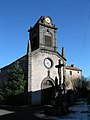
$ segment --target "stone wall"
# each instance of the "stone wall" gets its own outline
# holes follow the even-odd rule
[[[20,65],[23,70],[25,77],[26,81],[27,79],[27,55],[24,56],[10,64],[2,68],[1,67],[0,78],[0,86],[2,89],[4,81],[8,80],[7,79],[7,74],[9,69],[18,61],[20,62]]]

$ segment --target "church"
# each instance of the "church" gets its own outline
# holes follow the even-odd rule
[[[29,28],[28,33],[29,31],[29,37],[27,51],[26,55],[17,60],[9,65],[2,68],[1,67],[0,74],[0,86],[4,82],[2,81],[8,79],[6,78],[7,70],[17,61],[19,61],[22,68],[24,72],[25,78],[27,82],[27,92],[26,90],[28,97],[28,103],[31,104],[49,103],[51,99],[53,90],[52,89],[53,86],[55,86],[55,78],[56,76],[59,80],[58,71],[59,70],[55,67],[58,63],[59,60],[61,64],[63,64],[60,71],[61,79],[61,85],[64,81],[62,80],[66,79],[66,59],[64,55],[64,48],[62,47],[61,55],[57,50],[57,46],[56,41],[57,43],[56,37],[56,33],[57,29],[51,18],[48,16],[41,16],[34,26]]]

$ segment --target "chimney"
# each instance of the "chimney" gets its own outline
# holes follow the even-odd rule
[[[74,64],[71,64],[71,67],[75,67]]]
[[[64,47],[62,47],[62,55],[65,59],[64,48]]]

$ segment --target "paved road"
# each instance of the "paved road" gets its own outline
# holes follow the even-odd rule
[[[25,106],[23,107],[0,107],[0,120],[40,120],[42,119],[38,118],[33,115],[35,111],[36,112],[38,108],[39,107],[37,107],[33,109],[32,107]]]
[[[44,115],[43,112],[40,111],[40,112],[35,113],[36,116],[40,118],[44,119],[48,120],[46,119],[55,120],[90,120],[90,105],[87,105],[87,102],[83,101],[79,101],[81,102],[77,102],[74,106],[69,108],[70,113],[67,115],[66,116],[52,117]]]
[[[15,112],[13,111],[4,110],[0,109],[0,116],[8,114],[11,114]]]
[[[66,116],[52,117],[44,115],[43,109],[40,107],[39,109],[39,106],[31,107],[26,106],[20,107],[5,107],[7,106],[0,107],[0,120],[44,120],[42,119],[47,120],[90,120],[90,105],[86,105],[88,104],[84,101],[79,101],[81,102],[77,102],[74,106],[69,108],[70,113],[67,115]]]

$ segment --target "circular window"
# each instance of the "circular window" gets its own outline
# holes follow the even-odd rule
[[[52,60],[49,58],[45,58],[44,63],[45,67],[49,69],[52,67]]]

